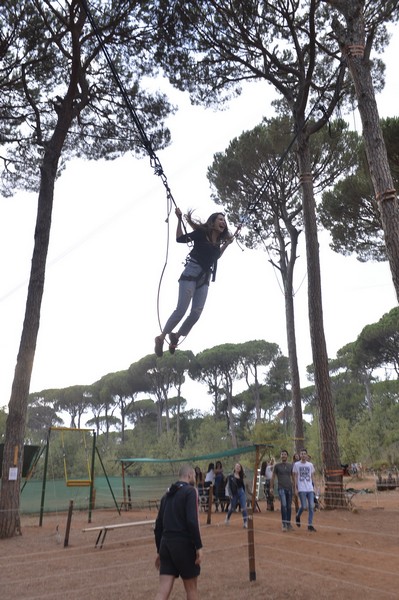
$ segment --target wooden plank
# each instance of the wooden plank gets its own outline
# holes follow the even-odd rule
[[[97,548],[101,538],[100,548],[102,548],[105,541],[106,535],[109,530],[113,530],[125,527],[129,527],[138,525],[155,524],[155,520],[147,520],[143,521],[139,521],[124,523],[120,523],[101,526],[82,529],[82,532],[99,531],[95,544],[95,548]]]
[[[139,521],[124,523],[113,524],[101,526],[82,529],[83,532],[96,531],[103,530],[105,529],[110,530],[119,528],[132,526],[139,525],[151,524],[155,524],[155,520],[146,520],[144,521]]]

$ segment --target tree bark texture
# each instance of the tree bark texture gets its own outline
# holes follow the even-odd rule
[[[286,328],[288,355],[290,370],[291,394],[293,421],[293,426],[295,442],[295,451],[299,453],[304,444],[304,435],[301,396],[300,379],[299,373],[295,326],[294,292],[293,289],[293,273],[297,255],[298,231],[287,221],[286,226],[290,234],[290,255],[288,260],[285,259],[286,254],[284,240],[281,240],[280,253],[280,267],[284,288],[284,292],[286,323]]]
[[[397,298],[399,301],[399,206],[397,193],[395,189],[389,165],[385,143],[383,137],[372,78],[369,51],[366,47],[366,37],[363,11],[364,7],[364,0],[354,0],[345,2],[332,0],[328,2],[342,14],[346,22],[346,31],[336,20],[332,23],[344,56],[345,55],[356,93],[363,131],[363,136],[370,174],[380,213],[384,233],[386,249]]]
[[[74,50],[73,63],[68,90],[59,108],[57,121],[53,134],[47,143],[41,167],[41,176],[32,260],[24,320],[9,404],[4,445],[3,467],[0,497],[0,538],[9,538],[20,532],[20,488],[25,428],[30,384],[39,327],[41,306],[44,288],[46,263],[50,236],[55,182],[59,161],[64,143],[74,115],[73,103],[76,93],[80,67],[79,54],[79,34],[84,23],[84,17],[81,13],[73,33],[73,44]],[[16,479],[9,477],[10,471],[15,466],[18,470]]]
[[[292,285],[291,288],[291,295],[286,294],[285,299],[286,326],[287,336],[288,355],[289,359],[291,387],[291,395],[293,418],[293,424],[295,443],[295,451],[298,453],[304,444],[304,434],[302,412],[300,384],[300,379],[298,365],[297,347],[296,343],[295,328],[294,303],[292,293]]]
[[[48,251],[56,170],[52,163],[57,162],[52,150],[48,148],[42,165],[41,186],[39,195],[34,247],[23,328],[20,343],[9,405],[4,448],[3,467],[0,501],[0,538],[12,537],[20,528],[19,512],[20,504],[20,488],[25,428],[30,383],[40,321],[40,313],[44,287],[46,259]],[[14,480],[9,480],[9,469],[14,466],[18,468],[18,477]]]
[[[337,432],[330,380],[323,318],[320,265],[315,202],[314,197],[309,146],[309,140],[301,129],[298,137],[297,152],[303,196],[303,214],[305,233],[308,282],[308,306],[311,346],[314,366],[316,398],[319,415],[319,422],[323,471],[328,481],[330,472],[334,481],[337,477],[337,473],[340,468],[340,459]],[[326,505],[333,506],[342,494],[338,495],[334,494],[326,494]],[[342,475],[341,477],[341,490],[342,488]]]

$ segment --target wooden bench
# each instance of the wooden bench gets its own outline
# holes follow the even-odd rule
[[[99,548],[101,549],[105,541],[106,535],[109,530],[112,530],[127,527],[150,524],[152,525],[155,524],[155,520],[146,520],[144,521],[139,521],[123,523],[106,525],[94,527],[86,528],[82,530],[84,532],[97,531],[99,532],[95,543],[95,548],[97,548],[101,538],[101,542]]]

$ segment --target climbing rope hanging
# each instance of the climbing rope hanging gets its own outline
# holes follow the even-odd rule
[[[133,105],[124,85],[116,69],[113,61],[109,53],[86,0],[82,0],[82,4],[92,28],[118,87],[120,91],[134,123],[144,147],[150,158],[150,162],[155,174],[159,176],[166,190],[167,204],[167,216],[166,221],[168,225],[167,236],[167,247],[165,261],[162,270],[158,287],[157,296],[157,312],[159,325],[161,329],[159,311],[159,305],[160,291],[162,282],[168,261],[170,232],[169,231],[169,217],[171,212],[172,204],[177,208],[177,206],[161,163],[153,148],[151,143]],[[235,238],[242,226],[250,221],[250,216],[257,214],[262,197],[270,182],[274,176],[280,169],[287,155],[296,141],[300,131],[296,131],[290,143],[280,158],[272,172],[266,181],[259,189],[254,199],[249,201],[244,213],[239,221],[239,226],[234,236]],[[321,92],[319,98],[311,109],[304,122],[306,124],[315,110],[318,109],[325,112],[324,108],[320,103],[327,90],[329,85],[341,67],[340,63]],[[185,233],[186,231],[183,221],[182,226]],[[259,235],[261,234],[254,228],[255,232]]]
[[[173,204],[176,208],[178,208],[169,185],[168,180],[158,156],[155,152],[152,145],[132,103],[124,84],[121,79],[110,55],[86,0],[82,0],[82,4],[95,35],[122,96],[128,110],[131,116],[144,147],[150,158],[150,163],[156,175],[160,177],[166,191],[167,209],[166,224],[167,222],[167,235],[165,259],[160,276],[157,293],[157,315],[160,328],[161,327],[160,316],[160,292],[163,279],[168,262],[170,234],[169,227],[169,219]],[[184,233],[188,233],[187,232],[183,221],[182,226]]]
[[[111,57],[86,0],[82,0],[82,4],[86,13],[88,19],[102,51],[122,96],[124,101],[138,132],[144,147],[150,158],[150,163],[156,175],[160,177],[166,191],[167,198],[175,207],[177,206],[171,191],[167,178],[160,161],[153,148],[151,141],[150,141],[127,92],[126,88],[120,77],[113,61]]]

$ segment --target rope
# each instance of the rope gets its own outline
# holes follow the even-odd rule
[[[160,277],[158,285],[157,294],[157,317],[160,330],[162,333],[162,326],[160,316],[160,296],[162,283],[168,262],[169,255],[170,239],[170,224],[169,219],[171,211],[171,204],[168,197],[167,200],[167,216],[166,220],[167,228],[167,236],[166,243],[165,258]]]
[[[153,148],[150,140],[147,135],[145,130],[131,101],[126,89],[119,75],[97,26],[94,18],[90,10],[86,0],[82,0],[82,4],[95,35],[118,87],[120,91],[138,132],[145,149],[150,157],[150,163],[156,175],[160,177],[165,188],[168,199],[177,207],[161,163]]]
[[[126,90],[126,89],[117,71],[113,61],[109,53],[86,0],[82,0],[82,4],[95,35],[122,96],[138,132],[144,147],[150,158],[150,163],[156,175],[160,177],[166,191],[167,207],[167,216],[166,220],[167,226],[167,238],[164,264],[162,268],[157,291],[157,317],[160,329],[162,330],[160,318],[160,296],[161,288],[168,261],[169,253],[170,235],[169,220],[172,204],[177,208],[177,205],[170,188],[167,177],[164,171],[161,163],[150,141]],[[182,227],[185,234],[187,233],[183,220]]]

